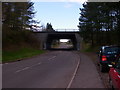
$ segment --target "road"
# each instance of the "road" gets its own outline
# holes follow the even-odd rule
[[[73,45],[71,44],[61,43],[59,46],[59,48],[65,48],[63,49],[68,48],[72,48]]]
[[[69,50],[73,49],[73,45],[72,44],[68,44],[63,42],[64,43],[61,43],[57,46],[52,48],[51,50]]]
[[[79,53],[75,51],[50,51],[50,52],[40,55],[34,57],[19,61],[10,63],[3,64],[2,70],[3,74],[3,88],[104,88],[104,86],[100,77],[95,66],[91,60],[90,59],[90,58],[85,55],[81,53],[77,54]]]

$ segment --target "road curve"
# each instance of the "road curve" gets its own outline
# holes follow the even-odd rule
[[[105,88],[100,77],[94,64],[90,58],[84,54],[73,51],[50,51],[50,52],[27,59],[21,61],[4,64],[2,66],[2,73],[3,71],[2,77],[3,75],[2,82],[3,88],[69,88]]]
[[[54,51],[38,56],[24,60],[3,65],[2,69],[3,75],[2,73],[3,78],[2,82],[3,88],[65,88],[70,87],[74,79],[75,74],[80,61],[79,55],[76,54],[76,53],[65,51]]]

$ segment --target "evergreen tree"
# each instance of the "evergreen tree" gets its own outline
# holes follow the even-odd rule
[[[119,30],[119,27],[118,29],[120,22],[119,24],[120,17],[119,19],[120,13],[120,3],[116,2],[112,3],[114,2],[88,2],[83,4],[83,8],[80,8],[80,13],[79,24],[78,28],[79,26],[81,36],[83,37],[86,42],[91,43],[92,46],[97,45],[102,45],[117,44],[118,39],[116,37]],[[115,40],[116,38],[116,42]]]
[[[5,26],[6,28],[6,26],[13,30],[21,30],[25,28],[25,27],[31,25],[29,24],[33,22],[32,18],[34,17],[34,13],[35,15],[33,4],[35,3],[29,2],[3,2],[2,5],[2,9],[3,13],[1,14],[3,14],[2,17],[3,15],[2,19],[3,25],[3,30]]]
[[[49,23],[51,24],[47,23],[46,28],[47,31],[54,31],[53,27],[52,27],[51,23]]]

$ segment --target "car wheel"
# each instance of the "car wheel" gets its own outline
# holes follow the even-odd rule
[[[113,83],[111,79],[110,78],[109,76],[109,81],[110,89],[113,90],[114,90]]]

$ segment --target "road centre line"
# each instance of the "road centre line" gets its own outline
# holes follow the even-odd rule
[[[26,70],[30,68],[31,67],[26,67],[21,70]]]
[[[42,63],[40,62],[36,64],[29,67],[33,67],[38,65]]]
[[[14,73],[16,73],[29,69],[42,63],[40,62],[36,64],[29,67],[26,67],[20,70],[18,70]]]
[[[52,57],[47,60],[51,60],[57,57],[55,56]]]
[[[34,65],[32,65],[28,67],[26,67],[20,70],[18,70],[14,73],[17,73],[28,69],[41,64],[41,62],[38,63]],[[57,57],[55,56],[52,57],[47,60],[51,60]]]
[[[16,73],[29,69],[31,67],[26,67],[20,70],[18,70],[14,73]]]
[[[28,69],[41,64],[41,62],[38,63],[34,65],[32,65],[28,67],[26,67],[20,70],[18,70],[14,73],[17,73]],[[55,56],[52,57],[47,60],[51,60],[57,57]]]

